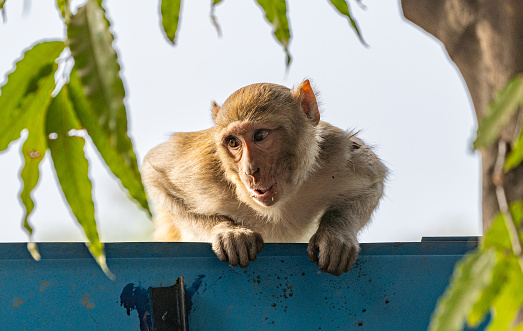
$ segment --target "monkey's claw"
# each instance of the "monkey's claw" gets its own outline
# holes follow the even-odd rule
[[[357,258],[359,251],[359,246],[356,239],[344,238],[336,234],[329,235],[318,231],[311,239],[308,246],[308,255],[311,262],[317,263],[321,271],[329,273],[338,276],[350,270]]]
[[[244,268],[248,266],[250,262],[255,260],[257,254],[260,252],[264,245],[263,239],[260,234],[249,229],[238,227],[233,227],[217,232],[212,241],[212,248],[220,260],[224,262],[229,262],[231,266],[235,266],[240,265],[240,267]]]

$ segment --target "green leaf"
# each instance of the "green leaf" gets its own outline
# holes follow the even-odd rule
[[[70,5],[70,0],[56,0],[57,7],[58,7],[60,11],[62,16],[65,20],[67,22],[69,21],[71,16]]]
[[[48,110],[46,122],[46,132],[48,143],[57,177],[68,204],[77,221],[82,227],[89,241],[88,247],[97,261],[105,260],[104,245],[100,242],[95,217],[95,209],[92,197],[92,185],[88,175],[88,162],[84,154],[85,141],[81,134],[82,128],[75,114],[68,96],[68,86],[64,85],[60,93],[52,101]],[[106,274],[111,275],[105,262],[101,266]]]
[[[27,124],[28,136],[22,147],[22,152],[24,160],[24,164],[21,173],[21,178],[23,182],[23,188],[20,195],[21,200],[25,207],[24,226],[27,230],[30,236],[32,235],[32,230],[29,224],[28,219],[34,208],[34,203],[31,197],[31,193],[38,182],[39,178],[39,165],[45,154],[47,146],[44,127],[47,108],[51,100],[51,94],[55,87],[54,75],[57,65],[54,70],[49,74],[41,79],[41,81],[35,94],[28,96],[24,101],[22,108],[29,120]]]
[[[504,165],[504,171],[508,171],[514,168],[523,162],[523,130],[522,130],[519,137],[515,143],[513,148],[509,155],[508,156]]]
[[[165,33],[168,39],[174,44],[180,17],[181,0],[161,0],[161,7],[162,25]]]
[[[503,258],[498,252],[498,262],[493,269],[492,280],[488,286],[484,289],[479,298],[473,305],[472,310],[468,316],[468,325],[473,328],[477,327],[481,323],[488,312],[492,304],[504,286],[508,276],[507,273],[507,269],[509,266],[508,260]]]
[[[119,73],[120,69],[116,53],[112,47],[113,37],[109,31],[109,23],[105,18],[103,9],[93,0],[89,0],[86,5],[78,9],[77,14],[71,18],[68,28],[68,43],[75,61],[69,84],[70,97],[79,120],[88,132],[101,155],[110,169],[128,191],[131,197],[150,213],[136,158],[131,141],[127,133],[127,117],[123,100],[125,92]]]
[[[2,119],[0,122],[0,151],[5,150],[11,142],[18,139],[22,130],[27,127],[32,122],[34,114],[21,107],[26,97],[35,93],[39,82],[42,77],[48,75],[53,69],[55,65],[55,61],[64,49],[66,45],[61,41],[51,41],[38,43],[24,53],[23,58],[16,63],[15,70],[8,75],[6,84],[1,88],[0,101],[0,116]],[[44,109],[43,105],[36,104],[35,107]]]
[[[348,18],[351,25],[355,31],[358,37],[363,44],[366,45],[366,44],[362,36],[356,21],[353,18],[350,12],[350,10],[348,4],[345,0],[330,0],[331,4],[337,9],[339,13],[347,17]]]
[[[512,325],[517,312],[523,304],[523,274],[515,256],[510,259],[510,264],[507,268],[508,277],[504,284],[502,291],[499,294],[493,304],[492,319],[487,329],[490,331],[506,331],[517,325]]]
[[[501,251],[512,251],[512,247],[508,230],[507,230],[505,222],[501,213],[498,213],[492,224],[490,228],[484,236],[482,245],[483,249],[487,249],[493,247]],[[523,204],[520,202],[515,202],[508,205],[511,213],[512,219],[516,227],[519,228],[522,222],[523,215]],[[523,239],[523,232],[520,232],[519,236],[521,242]]]
[[[274,35],[284,48],[287,58],[286,66],[290,66],[291,58],[288,48],[289,42],[291,38],[288,22],[287,15],[286,0],[256,0],[261,7],[265,14],[267,21],[272,24],[274,29],[273,31]]]
[[[0,10],[2,17],[3,21],[6,22],[6,16],[4,6],[6,0],[0,0]]]
[[[489,147],[498,137],[501,129],[510,119],[517,110],[519,106],[523,104],[523,75],[518,75],[510,80],[504,88],[499,92],[497,97],[489,104],[489,112],[485,117],[481,119],[478,128],[476,141],[474,143],[474,149]]]
[[[460,261],[456,265],[450,284],[443,295],[438,301],[437,306],[431,318],[431,321],[428,329],[433,331],[440,330],[445,331],[462,330],[464,323],[474,304],[480,297],[484,290],[488,287],[492,280],[493,270],[497,262],[497,256],[494,249],[490,249],[485,251],[477,251],[467,255]]]

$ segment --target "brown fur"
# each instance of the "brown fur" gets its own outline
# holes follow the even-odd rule
[[[188,133],[177,133],[168,141],[151,150],[145,158],[142,170],[145,185],[157,205],[155,239],[167,241],[210,241],[219,259],[234,265],[247,266],[261,249],[264,242],[296,242],[309,240],[308,254],[312,262],[317,262],[321,270],[337,275],[349,270],[358,255],[357,232],[368,222],[383,193],[383,184],[387,170],[370,148],[352,134],[320,121],[316,99],[308,81],[304,81],[295,91],[275,84],[256,84],[245,87],[232,94],[221,107],[213,103],[214,127],[203,131]]]

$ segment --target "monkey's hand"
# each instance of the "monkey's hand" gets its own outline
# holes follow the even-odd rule
[[[212,245],[213,250],[221,261],[225,262],[229,262],[231,266],[236,266],[239,264],[243,269],[249,265],[249,261],[254,261],[258,253],[260,252],[264,245],[263,239],[260,234],[249,229],[231,224],[227,222],[224,222],[217,225],[213,228]]]
[[[356,260],[359,252],[359,245],[356,238],[351,237],[332,230],[325,230],[319,229],[311,238],[308,245],[308,254],[310,261],[314,263],[317,262],[321,271],[329,273],[338,276],[345,272],[349,271]]]

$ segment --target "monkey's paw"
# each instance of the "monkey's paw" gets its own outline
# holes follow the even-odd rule
[[[329,273],[338,276],[350,270],[357,258],[359,251],[359,245],[356,239],[349,238],[338,233],[330,233],[327,231],[322,231],[318,230],[311,238],[308,245],[308,255],[311,262],[315,263],[317,262],[321,271]]]
[[[254,261],[258,253],[260,252],[264,245],[263,239],[260,234],[249,229],[241,227],[221,224],[215,227],[215,233],[212,239],[212,248],[220,260],[224,262],[229,262],[231,266],[236,266],[239,264],[243,269],[249,265],[249,261]]]

